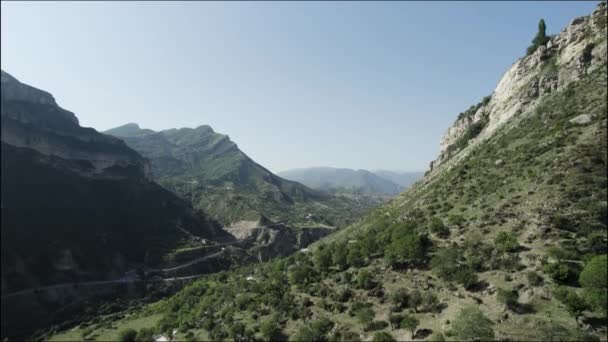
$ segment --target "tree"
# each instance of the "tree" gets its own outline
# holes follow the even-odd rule
[[[541,18],[538,25],[538,31],[535,37],[533,38],[532,43],[527,49],[527,55],[534,53],[539,46],[544,45],[549,41],[549,37],[546,36],[546,25],[544,19]]]
[[[404,316],[400,314],[390,314],[389,317],[389,321],[391,328],[392,329],[396,329],[394,328],[399,327],[401,322],[404,318]]]
[[[395,342],[396,340],[392,335],[387,332],[382,332],[376,332],[373,337],[372,341],[375,342]]]
[[[585,300],[594,310],[605,313],[607,312],[608,294],[607,296],[608,288],[607,255],[601,255],[592,258],[585,266],[579,277],[579,282],[583,288],[583,296]]]
[[[366,326],[374,320],[375,314],[372,308],[366,306],[361,308],[357,310],[356,315],[357,319],[362,325]]]
[[[278,317],[277,317],[273,315],[273,316],[263,321],[260,326],[260,332],[264,338],[265,340],[269,341],[276,340],[277,335],[279,334],[281,330],[280,329],[278,325]]]
[[[453,332],[457,340],[492,340],[494,337],[494,332],[492,328],[493,323],[476,307],[470,306],[462,309],[456,317],[453,326]]]
[[[120,331],[119,336],[119,340],[122,342],[135,342],[137,334],[137,331],[131,328],[130,328]]]
[[[423,302],[423,298],[422,293],[418,290],[413,290],[409,295],[408,302],[409,306],[413,308],[414,312],[418,312],[418,308]]]
[[[326,272],[332,263],[332,253],[331,248],[324,244],[320,244],[313,254],[314,265],[322,272]]]
[[[347,263],[351,266],[357,267],[361,267],[365,265],[365,260],[362,252],[359,243],[358,243],[349,244],[347,259]]]
[[[400,309],[407,307],[409,295],[407,290],[404,288],[398,288],[391,296],[391,301],[394,305]]]
[[[407,233],[403,234],[397,233],[393,235],[392,240],[390,244],[385,247],[385,257],[387,261],[393,265],[404,262],[411,262],[416,263],[424,260],[427,241],[425,237],[415,233]]]
[[[368,290],[374,287],[375,283],[373,279],[373,275],[367,270],[361,270],[358,274],[356,279],[357,287],[362,289],[366,289]]]
[[[428,312],[431,312],[436,311],[439,305],[439,301],[437,297],[433,292],[429,291],[422,293],[422,305],[424,310]]]
[[[333,264],[339,268],[340,270],[344,270],[348,265],[347,259],[348,253],[348,247],[346,242],[342,242],[338,243],[332,244],[333,248],[333,253],[332,258]]]
[[[419,321],[416,317],[412,315],[406,314],[401,322],[400,327],[408,330],[411,332],[411,336],[413,337],[416,329],[419,325]]]

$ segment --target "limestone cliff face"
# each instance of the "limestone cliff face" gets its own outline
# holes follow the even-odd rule
[[[488,101],[484,101],[463,117],[459,117],[443,136],[440,145],[440,156],[430,164],[431,172],[451,157],[467,150],[467,146],[474,145],[490,136],[498,128],[514,117],[525,115],[532,112],[536,104],[547,95],[564,88],[569,84],[606,63],[606,3],[600,3],[597,8],[591,15],[577,18],[571,21],[569,25],[557,35],[552,37],[545,46],[540,46],[533,54],[518,59],[503,76]],[[457,143],[465,138],[469,129],[476,123],[481,130],[466,145]]]
[[[146,159],[127,147],[124,142],[116,138],[100,134],[93,129],[80,127],[77,119],[74,114],[59,107],[51,94],[22,83],[4,71],[1,71],[1,142],[14,147],[31,149],[45,156],[59,158],[72,162],[68,164],[71,171],[83,176],[91,178],[113,179],[138,178],[149,179],[150,173],[150,168]]]

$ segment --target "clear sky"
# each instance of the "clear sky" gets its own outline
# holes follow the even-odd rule
[[[500,77],[525,50],[534,35],[539,18],[544,17],[550,34],[559,32],[572,18],[590,13],[598,2],[161,2],[71,2],[51,3],[1,2],[1,68],[23,82],[51,92],[62,107],[76,113],[82,125],[103,130],[131,122],[156,130],[207,124],[230,137],[252,158],[275,172],[298,167],[321,166],[376,169],[425,170],[438,153],[440,138],[460,112],[492,92]]]

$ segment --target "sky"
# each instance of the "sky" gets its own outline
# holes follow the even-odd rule
[[[1,2],[1,68],[22,82],[52,93],[60,106],[75,113],[83,125],[101,131],[131,122],[156,130],[207,125],[228,136],[249,156],[272,171],[315,166],[423,171],[438,154],[440,138],[460,113],[492,92],[504,72],[522,55],[535,34],[540,17],[545,19],[550,35],[561,31],[573,18],[591,13],[598,2],[198,2]]]

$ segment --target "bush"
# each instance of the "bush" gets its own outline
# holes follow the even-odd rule
[[[400,325],[401,328],[406,329],[410,331],[413,338],[415,331],[419,324],[419,321],[415,316],[407,314],[408,315],[405,315]]]
[[[357,310],[356,313],[357,320],[364,326],[366,326],[372,322],[375,316],[373,309],[367,306],[366,307],[362,307]]]
[[[530,286],[538,286],[542,285],[543,281],[543,278],[535,272],[534,271],[530,271],[526,273],[527,280]]]
[[[445,238],[449,237],[450,231],[444,224],[442,220],[438,218],[434,217],[433,217],[430,222],[429,226],[429,230],[434,234],[441,238]]]
[[[142,328],[137,334],[136,338],[134,339],[138,342],[150,342],[154,340],[154,330],[150,328]]]
[[[372,289],[376,285],[374,281],[373,276],[368,270],[361,270],[358,274],[356,280],[357,287],[361,289],[365,289],[367,290]]]
[[[315,263],[316,268],[325,273],[332,264],[332,250],[326,244],[320,244],[313,254],[314,265]]]
[[[136,341],[137,331],[131,328],[129,328],[119,332],[119,340],[122,342],[134,342]]]
[[[554,263],[549,263],[544,266],[543,271],[549,275],[550,277],[559,282],[564,283],[568,282],[570,280],[575,276],[575,272],[569,266],[564,263],[558,262]]]
[[[397,308],[402,309],[408,306],[408,300],[409,296],[408,291],[404,288],[398,288],[391,296],[391,301]]]
[[[401,322],[404,318],[404,316],[400,314],[390,314],[389,317],[389,322],[392,330],[393,329],[400,327],[400,324]]]
[[[576,317],[580,316],[583,311],[587,309],[587,305],[585,301],[573,290],[563,286],[560,286],[555,293],[555,297],[560,301],[565,304],[567,309],[569,313]]]
[[[471,306],[462,309],[457,316],[453,324],[453,328],[452,332],[455,336],[457,340],[494,340],[494,332],[492,328],[493,323],[476,307]]]
[[[518,246],[517,238],[511,233],[504,232],[500,232],[495,239],[494,242],[496,245],[501,251],[512,252],[516,250]]]
[[[583,289],[583,295],[585,300],[594,310],[605,313],[607,312],[608,295],[607,294],[608,288],[607,255],[601,255],[593,258],[587,263],[579,277],[579,281]]]
[[[278,317],[274,316],[263,321],[260,326],[260,333],[261,333],[265,340],[269,341],[276,340],[278,335],[280,334],[280,328],[278,325]]]
[[[497,301],[509,307],[514,305],[517,303],[518,299],[518,295],[516,291],[510,290],[506,290],[498,287],[497,292]]]
[[[397,340],[392,336],[392,335],[387,332],[376,332],[373,337],[372,341],[375,342],[393,342]]]

